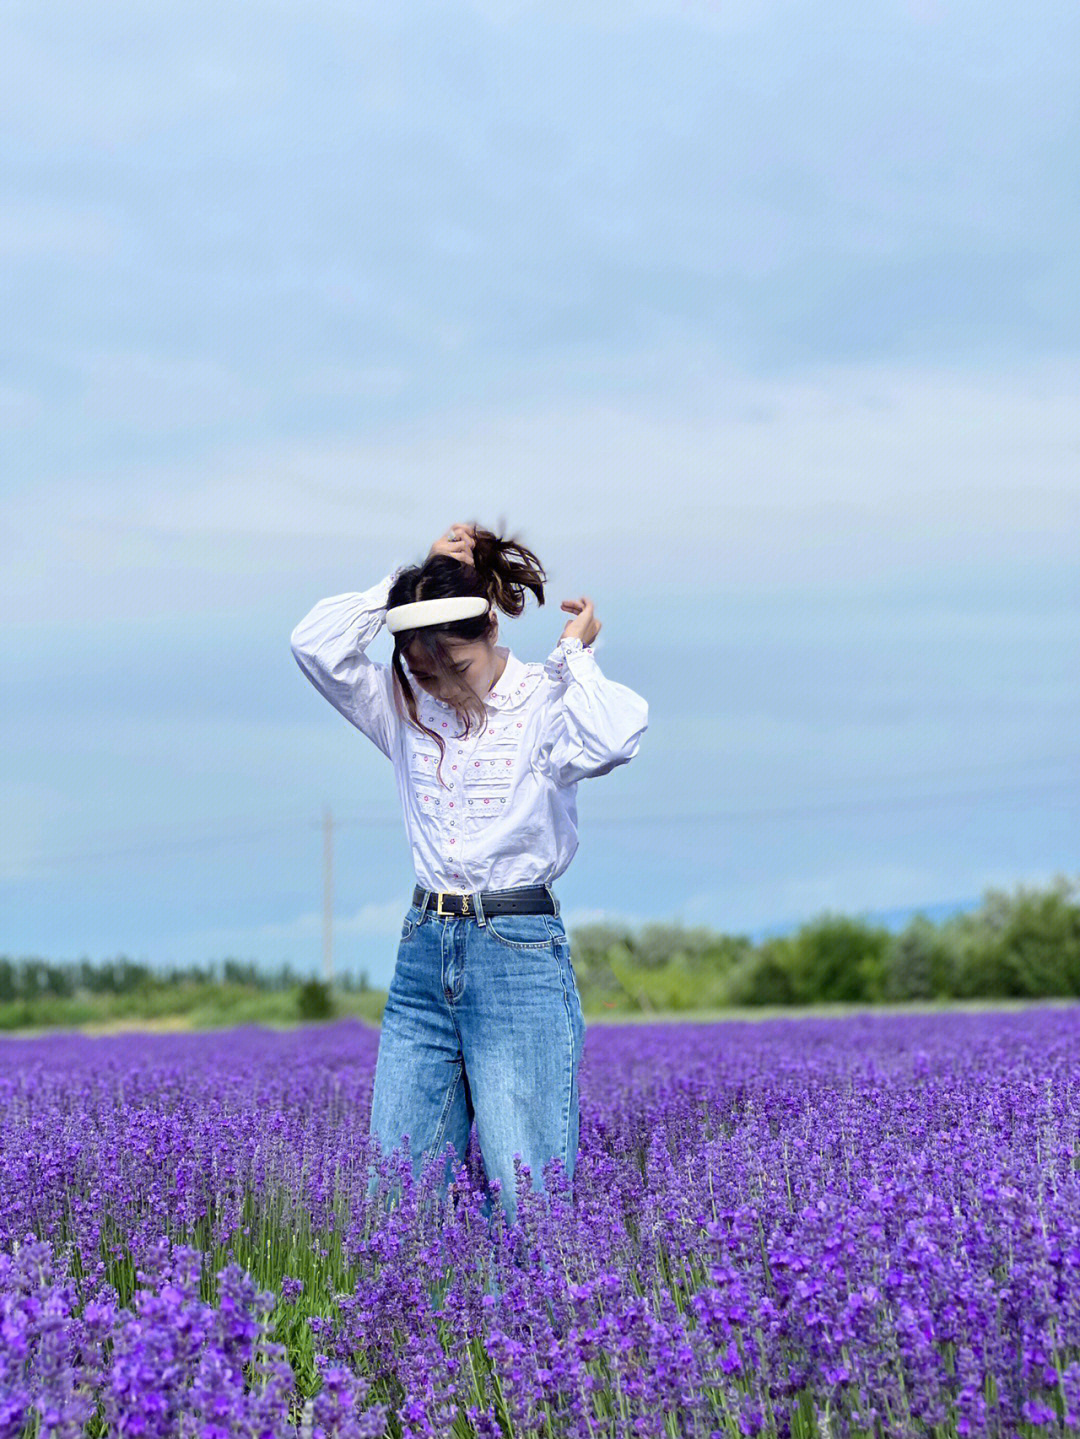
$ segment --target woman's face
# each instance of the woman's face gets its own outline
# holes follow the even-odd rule
[[[471,689],[483,700],[493,685],[500,666],[500,658],[495,651],[493,644],[484,640],[470,642],[454,641],[445,642],[456,681],[460,685]],[[443,681],[429,666],[428,660],[422,655],[407,651],[405,657],[412,675],[423,689],[434,697],[448,704],[454,704],[454,695],[442,692],[446,687]]]

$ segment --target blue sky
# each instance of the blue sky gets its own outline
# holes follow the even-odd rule
[[[74,5],[8,4],[0,21],[0,547],[3,615],[0,953],[200,963],[230,955],[312,969],[321,964],[321,809],[335,812],[336,962],[387,984],[413,875],[388,761],[308,686],[288,649],[292,627],[320,596],[367,587],[462,519],[522,536],[549,569],[548,603],[501,627],[517,656],[543,659],[562,632],[561,598],[588,592],[605,626],[595,648],[603,670],[649,698],[651,724],[633,763],[580,788],[581,849],[558,887],[568,925],[608,916],[758,933],[820,914],[963,908],[986,890],[1080,870],[1077,817],[1080,613],[1075,550],[1080,514],[1080,104],[1075,83],[1080,17],[1074,5],[777,3],[407,4],[382,13],[338,2],[239,4]]]

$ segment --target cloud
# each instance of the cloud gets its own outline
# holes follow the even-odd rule
[[[216,427],[223,420],[251,422],[266,414],[271,396],[220,360],[177,357],[146,351],[82,349],[69,352],[66,359],[78,392],[71,420],[103,427],[140,431],[145,436],[175,434]]]
[[[0,385],[0,432],[17,430],[32,427],[43,417],[46,407],[43,398],[26,387]]]
[[[119,223],[100,209],[58,200],[8,199],[0,216],[0,259],[11,264],[31,258],[39,262],[43,256],[61,257],[68,263],[78,260],[86,263],[114,258],[119,251],[124,231]]]
[[[833,366],[775,381],[716,374],[716,406],[681,412],[670,399],[544,403],[497,413],[434,413],[368,437],[223,446],[197,460],[151,465],[130,462],[103,475],[38,476],[7,507],[9,558],[0,582],[8,623],[81,623],[281,602],[283,574],[299,596],[325,586],[333,572],[358,589],[406,559],[421,560],[449,509],[493,524],[498,516],[553,562],[556,587],[583,575],[609,592],[644,583],[670,599],[685,591],[765,592],[798,587],[824,592],[915,581],[931,589],[1068,564],[1080,506],[1075,454],[1080,435],[1075,362],[983,375],[923,367]],[[177,384],[212,385],[211,371],[172,372]]]
[[[916,905],[928,906],[962,892],[976,893],[984,872],[958,863],[950,876],[951,895],[940,895],[940,873],[932,866],[889,860],[877,863],[855,860],[845,853],[830,870],[804,865],[794,874],[773,873],[765,881],[755,881],[752,876],[742,875],[737,889],[698,892],[678,906],[685,925],[707,925],[725,933],[753,933],[765,926],[782,931],[817,917],[827,910],[848,915]]]
[[[205,5],[199,14],[180,6],[157,5],[151,10],[130,2],[99,8],[45,2],[8,8],[0,35],[0,116],[9,146],[16,142],[39,149],[74,145],[86,152],[136,144],[187,118],[201,125],[237,113],[273,92],[282,70],[266,54],[259,29],[242,34],[224,8]]]
[[[339,366],[380,374],[406,369],[428,395],[500,383],[498,375],[572,364],[584,348],[626,353],[675,338],[765,373],[826,358],[1021,355],[1074,348],[1080,319],[1080,283],[1070,262],[1080,240],[1080,203],[1068,179],[1078,139],[1070,58],[1080,37],[1076,7],[1050,7],[1035,27],[1004,7],[760,5],[657,0],[597,10],[487,2],[451,15],[437,5],[351,16],[340,4],[306,8],[299,45],[296,5],[269,6],[255,34],[236,5],[78,7],[45,2],[9,20],[0,113],[30,211],[8,236],[25,258],[8,325],[17,352],[37,351],[43,329],[139,354],[172,345],[223,359],[247,378]],[[69,240],[48,215],[77,219]],[[36,227],[48,242],[36,255],[27,252]]]

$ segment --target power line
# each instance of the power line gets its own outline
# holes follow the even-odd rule
[[[630,818],[587,815],[583,822],[589,826],[673,822],[681,823],[766,820],[831,812],[837,813],[952,804],[956,802],[972,802],[999,795],[1038,793],[1046,789],[1060,793],[1065,786],[1059,783],[932,796],[896,796],[877,799],[826,802],[804,805],[757,809],[717,811],[698,814],[674,815],[670,814],[636,815]]]
[[[688,824],[756,821],[828,813],[870,812],[888,809],[976,802],[996,796],[1037,794],[1051,791],[1067,795],[1076,787],[1076,779],[930,795],[902,795],[814,802],[806,804],[682,813],[670,811],[617,816],[585,814],[582,822],[587,826],[639,826],[643,824]],[[284,823],[306,828],[323,827],[324,820],[314,821],[292,809],[271,825],[263,824],[254,829],[198,836],[162,844],[139,843],[115,849],[76,852],[55,856],[39,856],[28,860],[29,865],[47,867],[105,860],[197,851],[281,835]],[[335,828],[356,825],[375,828],[402,826],[401,812],[385,816],[366,814],[333,820]],[[908,777],[914,780],[931,775]]]
[[[1018,786],[941,795],[913,796],[908,795],[863,799],[816,802],[812,804],[735,810],[713,810],[697,813],[659,812],[652,814],[638,812],[629,816],[584,815],[583,822],[586,826],[598,825],[627,826],[662,823],[683,823],[737,821],[776,818],[831,812],[866,810],[975,801],[998,795],[1037,793],[1046,790],[1061,792],[1077,782],[1046,781],[1041,784]],[[366,815],[336,820],[335,826],[369,823]]]
[[[271,835],[281,836],[283,824],[279,823],[243,833],[217,834],[191,838],[161,845],[140,843],[120,849],[88,852],[78,852],[49,857],[33,857],[27,862],[34,865],[48,865],[173,853],[181,853],[213,847],[223,844],[241,843]],[[294,810],[292,816],[294,823],[307,825],[307,818],[301,819]]]

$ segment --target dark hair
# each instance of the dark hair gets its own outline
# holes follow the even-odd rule
[[[456,692],[465,715],[465,736],[471,732],[470,718],[486,724],[487,715],[483,700],[468,686],[462,684],[443,641],[450,638],[472,643],[491,636],[494,608],[514,617],[524,612],[527,590],[534,593],[539,605],[543,605],[546,573],[536,555],[516,538],[506,538],[475,525],[472,565],[441,553],[429,556],[422,565],[404,568],[389,591],[388,607],[434,598],[480,596],[489,600],[489,610],[479,616],[397,631],[391,665],[397,682],[394,686],[395,702],[404,720],[436,740],[440,748],[439,770],[445,754],[444,739],[419,721],[415,694],[408,680],[402,660],[403,652],[417,645],[423,652],[428,667],[445,681],[447,692]]]

